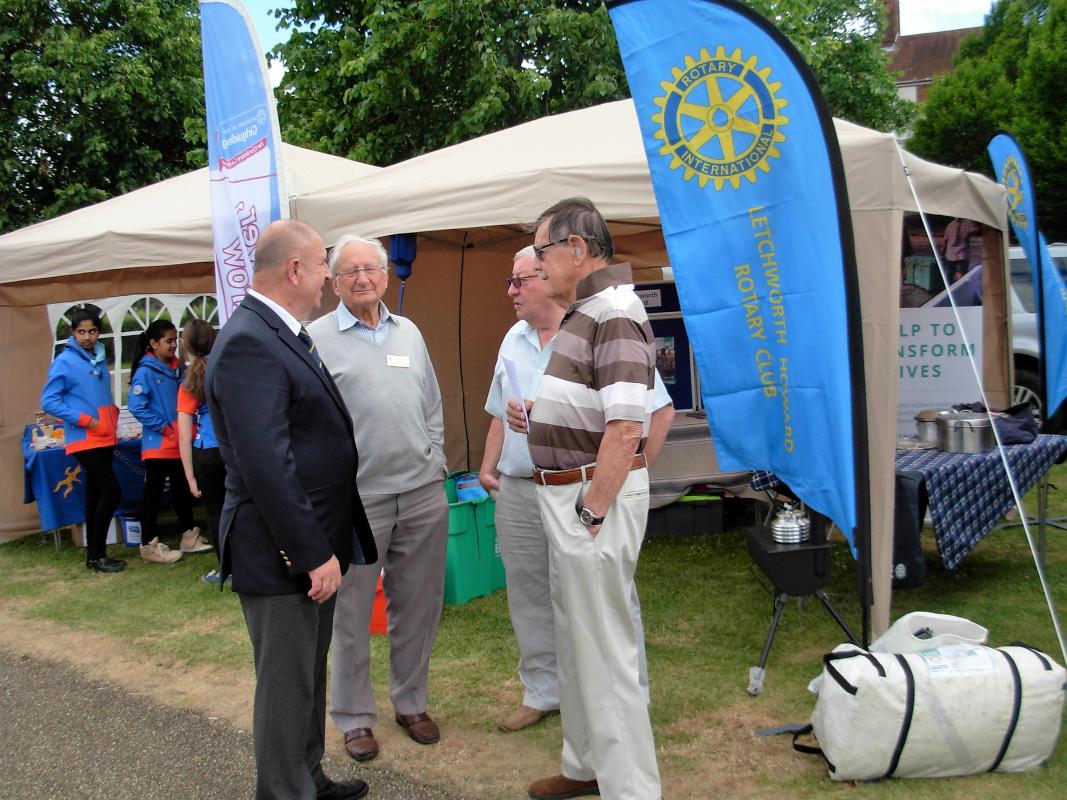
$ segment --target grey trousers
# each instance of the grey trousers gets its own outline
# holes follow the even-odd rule
[[[499,547],[505,566],[509,611],[520,654],[518,674],[524,688],[523,705],[546,711],[559,709],[559,690],[556,657],[556,644],[549,576],[549,546],[542,522],[534,482],[530,479],[501,475],[501,488],[496,497],[495,521]],[[647,702],[649,690],[642,618],[636,584],[631,581],[630,610],[637,638],[639,666],[639,680]]]
[[[255,797],[259,800],[314,800],[318,790],[329,784],[320,764],[325,748],[325,702],[327,655],[330,646],[335,597],[320,605],[303,594],[269,596],[240,594],[240,602],[253,647],[256,676],[254,703],[253,736],[257,773]]]
[[[362,495],[363,503],[375,540],[380,560],[372,565],[353,565],[343,579],[334,620],[330,716],[342,733],[357,728],[373,728],[378,716],[370,676],[370,645],[369,626],[379,573],[384,569],[383,587],[387,602],[388,634],[390,649],[390,697],[397,713],[408,715],[427,711],[429,661],[442,610],[448,529],[448,504],[442,480],[396,495]]]

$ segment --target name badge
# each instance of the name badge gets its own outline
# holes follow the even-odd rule
[[[391,367],[410,368],[410,357],[403,355],[387,355],[387,366]]]

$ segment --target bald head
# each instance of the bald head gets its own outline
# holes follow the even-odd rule
[[[281,268],[293,257],[299,257],[310,244],[318,239],[318,233],[310,226],[297,220],[279,220],[270,224],[265,230],[258,241],[253,271],[256,276],[265,277],[265,273],[275,271]]]
[[[325,247],[318,233],[307,224],[293,220],[279,220],[268,226],[259,239],[254,267],[252,284],[254,289],[284,307],[299,320],[306,319],[320,305],[323,285],[328,278]]]

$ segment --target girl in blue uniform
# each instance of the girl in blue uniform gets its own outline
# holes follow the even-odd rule
[[[178,416],[179,448],[187,482],[192,496],[203,499],[207,510],[209,538],[217,556],[219,554],[218,539],[219,523],[225,492],[226,469],[219,450],[204,392],[204,383],[208,357],[216,337],[216,331],[206,320],[194,319],[185,325],[182,332],[182,351],[188,362],[184,380],[178,391]],[[203,577],[210,582],[218,581],[218,570],[213,570]]]
[[[183,553],[210,550],[211,546],[194,526],[191,497],[180,459],[177,429],[177,395],[184,368],[176,357],[177,333],[175,326],[168,320],[160,319],[152,323],[139,337],[132,365],[128,409],[142,423],[142,458],[145,468],[145,483],[140,512],[142,535],[141,556],[144,561],[156,563],[172,563],[180,559]],[[174,551],[158,540],[157,517],[161,495],[168,478],[174,508],[183,531],[179,551]]]
[[[117,442],[116,431],[119,410],[113,403],[110,377],[104,346],[98,342],[102,319],[94,312],[84,306],[74,311],[71,318],[72,333],[64,350],[53,360],[41,398],[42,409],[63,421],[67,454],[73,456],[82,468],[86,490],[86,567],[97,572],[118,572],[125,568],[126,561],[110,559],[106,553],[106,538],[112,518],[120,500],[120,488],[112,468],[113,453]]]

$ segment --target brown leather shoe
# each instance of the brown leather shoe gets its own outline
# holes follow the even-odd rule
[[[362,762],[374,759],[379,754],[379,747],[371,729],[367,728],[358,728],[346,732],[344,736],[346,750],[353,759]]]
[[[575,780],[561,774],[552,777],[539,780],[530,785],[528,795],[533,800],[562,800],[584,796],[600,796],[597,780],[585,781]]]
[[[426,712],[412,715],[405,715],[397,713],[395,718],[397,723],[406,730],[410,738],[420,744],[427,745],[435,743],[440,740],[440,732],[438,726]]]
[[[533,726],[548,716],[559,713],[558,710],[540,710],[521,704],[520,707],[498,722],[498,727],[502,730],[508,732],[515,732]]]

